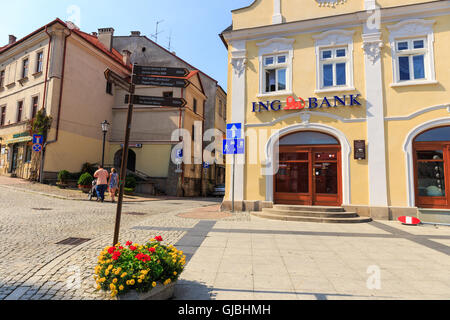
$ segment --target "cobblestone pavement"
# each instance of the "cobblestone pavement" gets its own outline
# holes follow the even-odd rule
[[[84,201],[64,200],[9,188],[10,186],[0,185],[0,244],[2,256],[0,260],[0,299],[108,299],[107,295],[94,290],[93,270],[99,253],[105,246],[112,244],[115,219],[116,205],[107,202],[101,203]],[[143,242],[156,235],[162,235],[166,243],[174,243],[184,235],[188,229],[194,226],[199,220],[176,217],[179,213],[195,208],[217,204],[217,200],[193,199],[172,200],[129,203],[124,203],[121,224],[120,242],[130,240],[138,242]],[[92,239],[78,246],[55,244],[70,237]],[[130,229],[140,225],[151,226],[154,230],[142,230]],[[77,283],[71,280],[81,277],[81,285],[77,289]]]

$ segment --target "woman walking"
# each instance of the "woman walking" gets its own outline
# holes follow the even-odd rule
[[[109,182],[109,189],[112,200],[112,203],[116,202],[115,201],[115,195],[118,185],[118,173],[117,173],[115,168],[112,168],[111,171]]]

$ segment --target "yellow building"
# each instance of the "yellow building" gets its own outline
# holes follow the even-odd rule
[[[335,206],[377,219],[396,219],[402,215],[417,216],[426,221],[450,222],[450,72],[450,54],[447,46],[450,41],[450,1],[394,0],[256,0],[250,6],[232,11],[232,26],[220,34],[229,52],[228,101],[228,123],[242,123],[245,130],[245,154],[236,156],[234,179],[231,158],[227,159],[226,194],[223,209],[230,208],[233,195],[237,209],[254,211],[280,204],[315,206]]]
[[[131,73],[131,66],[127,60],[127,55],[122,55],[111,47],[112,39],[111,30],[101,30],[98,36],[80,31],[75,25],[56,19],[16,42],[15,36],[10,36],[9,44],[0,48],[0,141],[1,145],[0,166],[0,173],[25,178],[37,178],[43,153],[37,153],[31,150],[31,122],[35,117],[38,110],[44,110],[46,114],[52,117],[52,123],[44,148],[43,173],[42,177],[46,180],[56,180],[57,173],[61,170],[67,170],[71,172],[79,172],[83,163],[87,162],[94,163],[98,162],[102,155],[102,142],[103,136],[100,123],[106,120],[112,122],[112,107],[114,99],[104,77],[106,67],[125,77]]]

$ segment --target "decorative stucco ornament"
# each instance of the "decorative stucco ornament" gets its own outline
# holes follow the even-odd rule
[[[334,7],[339,4],[343,4],[348,0],[315,0],[318,4],[319,7]]]

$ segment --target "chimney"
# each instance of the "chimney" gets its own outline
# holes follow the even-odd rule
[[[98,33],[96,32],[92,32],[92,35],[97,37],[98,35]]]
[[[129,65],[131,62],[131,52],[127,50],[123,50],[122,52],[123,62],[125,65]]]
[[[105,46],[108,51],[111,51],[112,49],[112,44],[113,40],[114,30],[113,28],[100,28],[102,29],[98,29],[98,40]]]
[[[141,32],[139,31],[131,31],[131,36],[140,36]]]
[[[17,38],[13,35],[9,35],[9,44],[12,44],[16,42]]]

